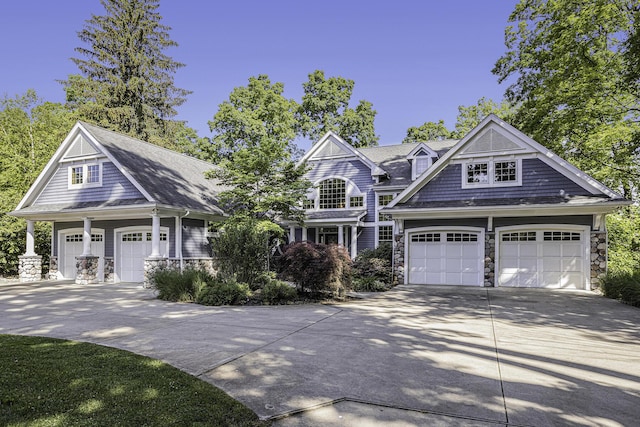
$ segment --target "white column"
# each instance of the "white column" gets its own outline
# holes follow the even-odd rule
[[[351,226],[351,246],[350,255],[353,260],[357,255],[357,238],[358,234],[357,231],[357,227],[358,226],[355,225]]]
[[[83,251],[82,256],[91,256],[91,223],[92,219],[86,216],[83,220]]]
[[[344,246],[344,226],[342,225],[338,225],[338,245],[343,246]]]
[[[27,220],[27,224],[26,245],[26,252],[23,254],[26,256],[33,256],[37,255],[35,252],[35,244],[34,229],[35,222],[32,220]]]
[[[152,250],[150,256],[152,258],[160,258],[160,218],[155,209],[152,214]]]
[[[175,216],[175,253],[176,257],[180,260],[180,268],[182,272],[183,265],[182,242],[182,220],[180,216]]]
[[[303,227],[302,230],[302,241],[306,241],[308,240],[307,233],[307,227]]]
[[[295,242],[295,228],[294,226],[290,226],[289,229],[289,243],[291,243]]]

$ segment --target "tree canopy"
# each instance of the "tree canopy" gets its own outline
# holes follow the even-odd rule
[[[375,134],[374,123],[376,112],[370,102],[361,99],[355,109],[349,108],[355,81],[341,77],[333,77],[325,78],[325,73],[319,69],[308,75],[308,81],[303,84],[304,95],[296,113],[299,131],[303,136],[311,138],[315,142],[328,131],[333,131],[355,147],[362,147],[377,146],[379,137]]]
[[[218,168],[209,174],[230,187],[219,196],[221,200],[236,218],[285,219],[299,222],[303,221],[302,201],[310,184],[303,178],[306,168],[302,165],[297,165],[293,159],[297,124],[294,115],[297,103],[282,96],[284,87],[282,83],[272,83],[266,74],[250,78],[247,86],[235,88],[227,101],[222,103],[209,125],[214,134],[211,145],[207,150],[208,159],[218,164]]]
[[[177,113],[175,108],[184,103],[189,92],[174,85],[174,73],[185,65],[174,60],[165,53],[167,49],[178,45],[169,38],[170,27],[161,23],[162,17],[158,12],[159,0],[100,0],[106,14],[92,16],[78,35],[85,46],[76,48],[81,57],[71,59],[78,67],[80,74],[70,75],[67,80],[62,82],[66,90],[68,104],[77,111],[81,118],[107,128],[118,131],[171,148],[177,136],[184,132],[184,123],[170,121]]]
[[[521,0],[508,20],[513,24],[506,27],[505,40],[507,51],[497,62],[493,71],[501,82],[514,79],[506,91],[506,99],[518,108],[514,124],[538,141],[566,157],[576,165],[603,182],[629,196],[636,194],[640,176],[638,166],[638,119],[638,93],[628,81],[637,81],[637,55],[638,3],[634,0],[597,0],[589,2],[577,2],[570,0]]]
[[[426,122],[422,125],[418,127],[411,127],[407,130],[407,134],[402,143],[411,143],[428,141],[450,139],[452,133],[446,126],[443,120],[439,120],[437,123],[433,122]]]

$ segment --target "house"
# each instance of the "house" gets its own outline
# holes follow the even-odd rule
[[[196,265],[213,268],[207,237],[208,222],[221,220],[225,216],[215,200],[221,186],[214,180],[205,179],[204,172],[213,169],[213,165],[131,137],[78,121],[12,214],[27,219],[27,252],[19,258],[21,281],[40,280],[40,258],[34,251],[34,221],[52,222],[52,251],[50,265],[50,278],[75,279],[77,283],[114,282],[142,282],[149,271],[160,266]]]
[[[290,226],[290,239],[343,244],[353,257],[363,249],[376,247],[383,242],[394,242],[394,276],[399,283],[424,284],[592,289],[606,270],[606,214],[630,202],[494,115],[490,115],[460,141],[439,141],[355,149],[333,133],[328,133],[309,150],[303,158],[311,167],[308,177],[314,185],[305,204],[308,218],[304,228]]]

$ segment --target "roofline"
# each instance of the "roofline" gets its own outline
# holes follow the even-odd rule
[[[515,215],[522,216],[559,215],[592,214],[600,214],[612,212],[617,208],[634,204],[629,200],[616,200],[592,204],[586,203],[569,205],[547,204],[521,205],[498,205],[482,207],[475,206],[435,208],[398,208],[394,209],[382,208],[381,213],[391,214],[393,219],[416,219],[448,216],[449,217],[454,216],[458,218],[482,217],[486,216],[497,217],[510,217]]]
[[[309,151],[297,162],[297,167],[306,162],[307,162],[310,157],[318,151],[323,143],[331,137],[335,138],[340,145],[345,149],[361,160],[371,171],[371,175],[374,176],[386,175],[388,173],[381,168],[374,162],[356,148],[346,142],[338,135],[332,131],[328,131],[315,143],[314,143]]]
[[[562,169],[571,172],[570,179],[587,189],[595,189],[599,192],[612,198],[621,198],[622,196],[580,170],[531,138],[518,129],[507,123],[492,113],[486,117],[475,127],[468,133],[442,157],[424,174],[407,187],[403,192],[388,205],[390,208],[405,202],[421,189],[424,185],[430,181],[448,165],[451,158],[457,154],[460,150],[472,138],[486,126],[492,122],[508,131],[521,139],[532,148],[542,155],[538,157],[558,171]]]

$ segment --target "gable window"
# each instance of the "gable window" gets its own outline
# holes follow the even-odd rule
[[[75,165],[68,167],[68,177],[69,175],[68,184],[69,182],[68,188],[76,188],[100,186],[102,185],[102,168],[101,163],[95,163],[91,164]]]
[[[478,187],[503,186],[512,186],[521,185],[521,164],[520,160],[498,161],[488,161],[468,163],[463,166],[463,188]]]
[[[415,163],[415,177],[416,177],[420,175],[428,169],[430,164],[430,158],[426,156],[422,155],[423,156],[417,156],[414,161]]]

